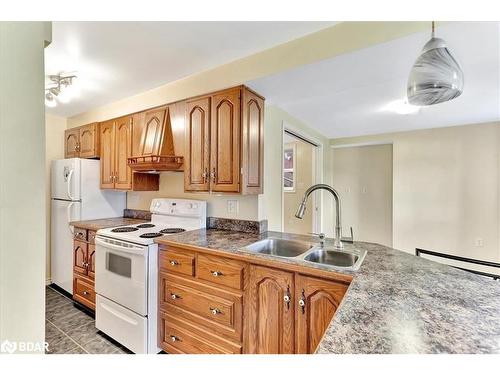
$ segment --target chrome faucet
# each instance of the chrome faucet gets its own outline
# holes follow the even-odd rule
[[[334,197],[336,206],[336,220],[335,229],[334,248],[339,249],[343,249],[342,237],[341,218],[341,206],[340,197],[336,190],[330,186],[326,184],[315,184],[306,190],[303,199],[296,212],[295,217],[302,219],[305,213],[307,200],[311,193],[315,191],[320,189],[329,191]]]

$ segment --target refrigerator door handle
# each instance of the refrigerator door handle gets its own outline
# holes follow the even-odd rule
[[[67,211],[67,216],[68,222],[69,224],[72,220],[71,219],[71,209],[75,202],[71,202],[68,204]],[[72,234],[74,234],[74,227],[70,225],[69,227]]]
[[[71,169],[68,174],[67,181],[67,194],[69,199],[73,201],[74,200],[75,200],[71,194],[71,184],[74,171],[75,170]]]

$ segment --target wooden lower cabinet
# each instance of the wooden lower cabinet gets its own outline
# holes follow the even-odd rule
[[[314,353],[346,292],[348,287],[345,283],[337,282],[298,274],[296,277],[295,300],[299,302],[297,312],[296,352],[301,354]]]
[[[95,269],[95,238],[97,232],[80,228],[75,228],[74,231],[73,258],[73,299],[83,305],[92,310],[95,310],[95,289],[94,285]]]
[[[251,264],[251,261],[229,258],[205,251],[197,251],[176,246],[161,246],[159,257],[159,329],[158,333],[159,345],[168,353],[188,353],[192,354],[217,353],[283,354],[304,353],[314,353],[348,288],[350,277],[324,278],[324,274],[304,267],[304,274],[296,269],[288,270],[286,265],[274,262],[275,267]]]
[[[250,268],[250,280],[248,288],[248,296],[246,309],[247,313],[247,345],[246,352],[254,354],[293,354],[295,350],[294,315],[294,309],[291,299],[293,295],[294,281],[294,273],[253,265]]]

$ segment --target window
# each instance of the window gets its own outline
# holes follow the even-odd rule
[[[296,144],[285,144],[283,158],[283,187],[285,192],[295,192],[295,185],[296,177],[295,166]]]

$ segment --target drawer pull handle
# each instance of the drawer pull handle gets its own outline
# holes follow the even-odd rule
[[[210,271],[213,277],[218,277],[223,275],[223,273],[219,271]]]
[[[209,308],[213,315],[221,314],[221,311],[217,308],[213,308],[211,307]]]
[[[171,293],[171,299],[174,300],[179,299],[180,297],[180,296],[173,293]]]
[[[173,335],[171,335],[170,338],[172,342],[180,341],[179,338]]]
[[[180,264],[175,260],[171,260],[170,262],[171,266],[176,266]]]

